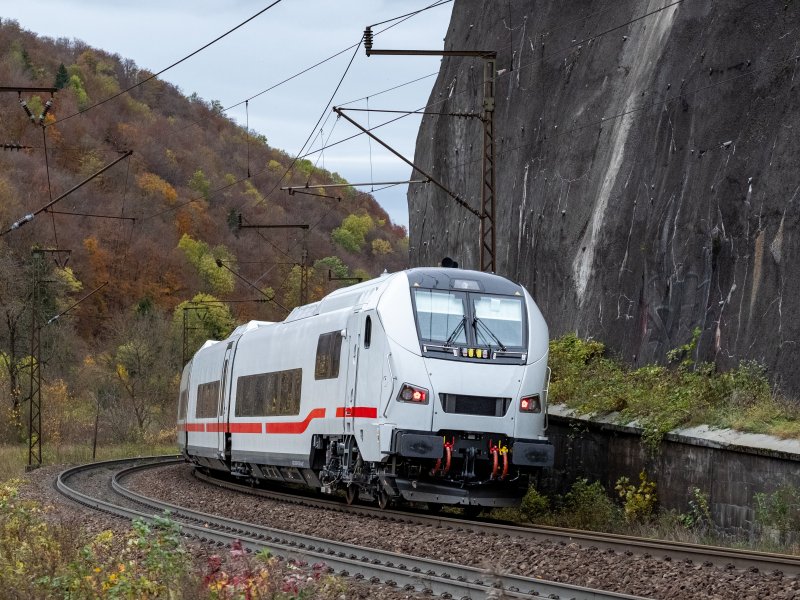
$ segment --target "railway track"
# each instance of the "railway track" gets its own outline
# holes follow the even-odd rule
[[[82,504],[120,517],[150,521],[167,510],[171,518],[180,523],[184,535],[206,543],[229,545],[238,540],[247,551],[256,551],[265,547],[280,557],[323,562],[338,575],[415,592],[434,594],[446,598],[474,599],[496,597],[500,593],[509,598],[542,598],[584,600],[645,600],[637,596],[597,590],[566,584],[554,583],[532,578],[485,571],[480,569],[352,545],[243,522],[187,509],[141,495],[125,487],[122,480],[139,471],[166,466],[181,461],[173,457],[151,457],[89,464],[63,471],[58,477],[57,488],[64,495]],[[72,482],[94,469],[115,471],[111,486],[118,499],[104,499],[81,491]]]
[[[348,505],[343,501],[255,488],[207,475],[195,469],[195,477],[211,485],[271,499],[331,510],[369,516],[376,518],[446,529],[478,532],[502,536],[512,536],[535,540],[545,539],[567,544],[577,544],[584,547],[656,557],[669,561],[688,561],[699,564],[710,562],[725,568],[756,569],[766,572],[778,570],[788,576],[800,576],[800,556],[769,553],[678,542],[673,542],[630,536],[542,526],[524,526],[470,519],[461,519],[455,516],[383,509],[362,505]]]

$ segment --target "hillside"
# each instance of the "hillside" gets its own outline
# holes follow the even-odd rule
[[[664,361],[668,351],[690,342],[695,327],[701,330],[696,359],[714,361],[723,369],[749,359],[763,364],[786,393],[800,392],[800,371],[795,368],[796,342],[800,335],[798,257],[798,157],[797,29],[800,22],[798,3],[773,0],[761,2],[653,2],[503,3],[456,0],[444,49],[497,50],[495,137],[497,163],[498,273],[521,281],[534,294],[555,337],[569,331],[602,340],[612,352],[635,366]],[[411,264],[428,264],[447,255],[474,269],[478,263],[478,220],[430,186],[409,193]],[[481,131],[479,122],[429,114],[418,132],[415,160],[478,208],[480,200]],[[430,111],[456,113],[480,112],[483,69],[480,58],[445,57],[430,97]]]
[[[325,190],[314,186],[345,182],[341,177],[268,145],[269,131],[251,132],[226,117],[219,102],[184,96],[177,88],[157,78],[113,99],[113,95],[151,76],[131,61],[77,41],[43,38],[22,29],[13,21],[0,21],[0,87],[60,87],[41,126],[27,117],[20,99],[37,119],[51,94],[11,91],[0,94],[0,144],[20,144],[24,149],[0,151],[0,231],[40,208],[127,152],[132,154],[21,227],[0,237],[0,385],[4,399],[17,410],[25,397],[32,280],[32,247],[61,251],[44,255],[41,321],[45,321],[105,283],[109,283],[43,330],[47,381],[63,379],[65,396],[79,398],[90,390],[80,378],[97,366],[109,376],[93,390],[114,399],[123,394],[142,396],[142,390],[118,373],[140,372],[120,350],[134,329],[140,340],[164,339],[164,355],[146,357],[166,367],[161,381],[147,383],[166,404],[181,360],[181,303],[194,298],[232,300],[208,323],[204,311],[189,311],[189,352],[207,335],[225,335],[234,322],[250,319],[279,320],[299,301],[300,269],[304,236],[308,255],[310,301],[348,282],[329,281],[329,268],[335,277],[370,277],[407,266],[407,240],[404,228],[394,225],[372,196],[347,188]],[[245,224],[310,224],[307,232],[297,229],[235,229],[239,212]],[[278,188],[288,185],[308,185],[316,195],[289,194]],[[244,282],[256,282],[257,291]]]

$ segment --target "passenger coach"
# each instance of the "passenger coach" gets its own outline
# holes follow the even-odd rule
[[[553,450],[545,435],[548,377],[548,329],[533,299],[522,286],[495,275],[458,269],[418,268],[381,277],[331,293],[319,302],[298,307],[281,323],[252,321],[237,328],[226,341],[207,341],[184,368],[181,380],[178,415],[179,444],[188,459],[200,466],[245,477],[303,484],[328,492],[343,489],[349,502],[360,496],[385,506],[393,499],[480,507],[514,505],[527,487],[527,474],[553,464]]]

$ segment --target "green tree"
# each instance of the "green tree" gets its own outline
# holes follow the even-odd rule
[[[188,261],[196,268],[198,273],[203,279],[213,293],[228,294],[232,292],[235,286],[235,280],[233,275],[229,270],[217,265],[217,259],[228,265],[231,269],[235,269],[235,257],[225,246],[220,244],[212,248],[206,243],[200,240],[196,240],[184,233],[180,240],[178,246],[186,255]]]
[[[374,222],[371,216],[367,214],[360,215],[350,214],[342,222],[341,226],[333,230],[331,237],[333,241],[343,248],[351,252],[360,252],[365,244],[365,236],[374,226]]]
[[[79,75],[74,74],[69,77],[69,86],[75,94],[79,108],[82,109],[86,107],[90,103],[89,97],[85,89],[82,81]]]
[[[65,66],[62,62],[57,71],[54,83],[54,87],[58,89],[62,89],[66,86],[69,81],[69,75]]]
[[[211,183],[202,170],[198,169],[193,174],[188,183],[188,186],[197,193],[201,194],[204,199],[209,200],[210,194]]]
[[[198,293],[189,301],[184,301],[178,304],[173,313],[172,326],[172,336],[176,344],[182,345],[185,338],[186,344],[187,356],[191,356],[208,339],[220,340],[226,338],[231,332],[235,326],[235,320],[228,305],[209,294]]]
[[[326,279],[327,277],[328,270],[330,270],[333,277],[349,277],[349,268],[338,256],[329,256],[315,261],[314,266],[315,271],[322,272]]]

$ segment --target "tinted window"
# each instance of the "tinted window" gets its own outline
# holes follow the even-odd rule
[[[364,347],[369,349],[371,342],[371,336],[372,326],[371,317],[367,315],[365,326]]]
[[[339,369],[341,345],[341,335],[339,331],[336,331],[320,335],[317,348],[315,368],[315,379],[319,380],[324,379],[337,378],[339,373]]]
[[[237,381],[235,417],[299,415],[300,410],[302,372],[301,368],[239,377]]]
[[[207,383],[199,384],[197,391],[197,402],[195,416],[197,418],[212,418],[217,416],[217,409],[219,397],[219,381],[215,381]]]

